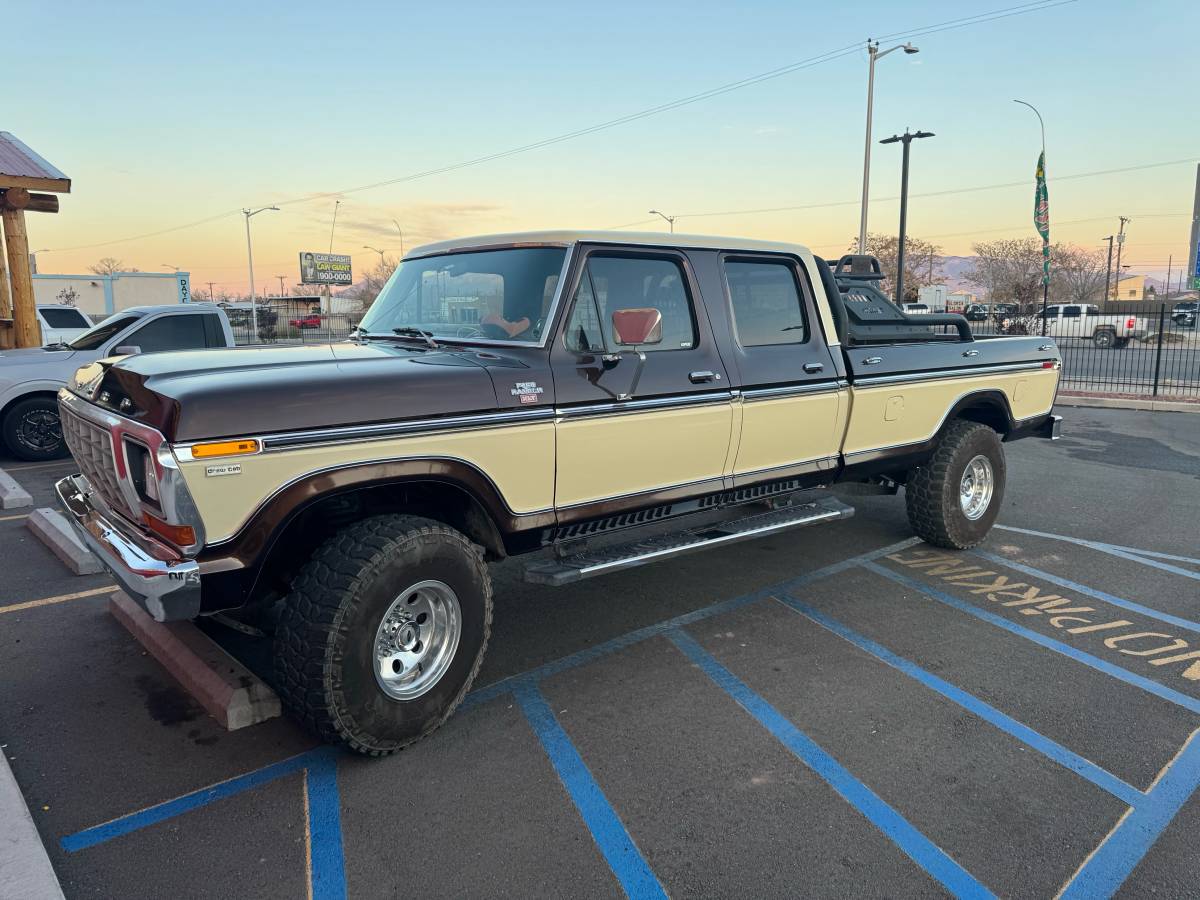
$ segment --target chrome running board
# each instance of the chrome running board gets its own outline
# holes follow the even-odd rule
[[[533,562],[524,568],[525,582],[554,586],[561,586],[599,575],[635,567],[692,552],[776,533],[783,530],[849,518],[855,510],[832,496],[768,512],[720,522],[683,531],[657,535],[626,543],[556,559]]]

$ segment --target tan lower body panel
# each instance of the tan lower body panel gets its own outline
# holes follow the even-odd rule
[[[963,397],[979,391],[1000,390],[1007,396],[1013,417],[1019,420],[1050,412],[1060,373],[1055,369],[1033,370],[1010,373],[901,383],[863,388],[851,387],[851,414],[844,449],[846,455],[926,441],[937,433],[950,409]]]
[[[840,439],[845,427],[846,397],[841,390],[770,399],[745,399],[742,404],[742,431],[733,471],[735,475],[762,471],[834,456],[839,452]]]
[[[557,474],[556,505],[561,507],[722,477],[730,445],[733,416],[730,402],[674,409],[563,420],[557,424]]]
[[[548,509],[553,503],[555,452],[554,424],[542,423],[448,433],[428,434],[376,441],[338,444],[188,462],[180,465],[205,526],[207,544],[225,540],[234,535],[258,507],[278,490],[299,477],[329,468],[369,461],[427,457],[456,458],[472,464],[493,480],[512,512],[522,513]],[[205,475],[208,465],[240,464],[240,474],[213,476]]]

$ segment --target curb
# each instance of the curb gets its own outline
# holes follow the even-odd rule
[[[1163,400],[1146,400],[1130,398],[1106,397],[1096,397],[1080,395],[1073,395],[1060,393],[1055,402],[1056,406],[1126,409],[1150,411],[1162,411],[1186,413],[1200,413],[1200,403]]]
[[[37,509],[27,517],[25,524],[75,575],[90,575],[102,572],[103,568],[97,557],[82,544],[65,518],[55,509],[42,507]]]
[[[281,712],[280,700],[273,690],[189,621],[158,623],[124,592],[116,591],[110,600],[109,611],[180,683],[206,711],[228,730],[235,730],[279,716]]]
[[[9,509],[33,506],[33,501],[31,495],[21,487],[19,483],[10,475],[0,468],[0,509]]]
[[[45,849],[5,755],[0,751],[0,823],[4,823],[0,836],[0,900],[63,900],[64,895]]]

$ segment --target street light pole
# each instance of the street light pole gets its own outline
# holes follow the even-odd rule
[[[1108,302],[1113,259],[1113,248],[1114,236],[1110,235],[1104,239],[1108,242],[1105,288],[1103,299],[1103,306],[1106,310]]]
[[[908,182],[911,142],[916,139],[932,137],[935,133],[922,131],[911,133],[907,130],[903,135],[896,135],[880,141],[881,145],[899,142],[903,143],[899,234],[897,260],[896,295],[896,303],[902,307],[903,303],[904,265],[905,257],[908,192]]]
[[[402,231],[400,225],[394,218],[392,223],[396,225],[400,240],[400,246],[401,258],[403,258],[405,252],[404,249],[404,240]]]
[[[1120,297],[1121,258],[1123,246],[1125,240],[1124,227],[1131,219],[1124,216],[1119,216],[1119,231],[1116,237],[1117,249],[1116,274],[1114,288],[1114,300],[1119,301]]]
[[[652,209],[648,213],[657,215],[667,221],[669,225],[670,232],[673,233],[673,226],[677,216],[669,216],[657,210]]]
[[[863,183],[860,216],[860,226],[858,244],[858,254],[865,254],[866,248],[869,194],[870,164],[872,141],[873,91],[875,67],[877,60],[898,49],[903,49],[906,54],[916,54],[920,49],[909,43],[895,46],[880,52],[878,42],[869,39],[867,46],[869,57],[869,67],[864,160]]]
[[[245,207],[242,211],[245,217],[248,255],[249,281],[250,285],[250,301],[252,305],[252,325],[253,333],[252,338],[256,338],[258,333],[257,305],[256,300],[251,236],[250,219],[259,213],[270,210],[277,211],[278,207],[272,206],[252,210]]]

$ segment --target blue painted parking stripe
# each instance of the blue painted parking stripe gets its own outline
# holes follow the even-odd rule
[[[900,542],[840,561],[786,581],[642,628],[519,674],[508,677],[473,691],[464,699],[461,708],[465,709],[482,704],[509,693],[522,683],[534,682],[585,664],[676,628],[729,612],[785,591],[797,589],[808,584],[857,567],[866,562],[898,552],[919,542],[918,538],[910,538]]]
[[[340,796],[337,781],[337,768],[335,756],[327,753],[316,758],[306,771],[306,790],[311,867],[309,896],[314,900],[344,900],[346,893],[344,854],[341,825]]]
[[[1195,632],[1200,632],[1200,624],[1108,593],[1103,591],[1006,558],[986,551],[974,550],[973,554],[994,564],[1001,565],[1030,576],[1038,578],[1095,599]]]
[[[971,694],[953,685],[851,629],[842,623],[790,596],[785,596],[780,602],[874,657],[905,674],[1027,745],[1062,766],[1076,773],[1129,805],[1145,798],[1142,792],[1101,767],[1014,719]]]
[[[677,629],[667,633],[670,640],[718,686],[724,690],[768,731],[892,841],[919,866],[956,896],[972,898],[993,897],[992,892],[839,763],[834,758],[722,665],[684,631]]]
[[[1064,898],[1078,899],[1112,896],[1134,870],[1200,784],[1200,732],[1193,732],[1183,749],[1165,769],[1145,800],[1123,816],[1105,839],[1087,859],[1058,896]]]
[[[1109,543],[1009,526],[995,526],[1008,531],[1072,543],[1168,572],[1195,580],[1200,580],[1200,573],[1159,561],[1163,559],[1169,559],[1196,564],[1200,564],[1200,560],[1187,557],[1142,550]]]
[[[266,766],[260,769],[115,819],[62,838],[59,843],[66,852],[74,852],[99,844],[185,813],[300,771],[309,766],[318,755],[328,752],[322,748]]]
[[[874,562],[864,563],[864,568],[938,601],[1082,663],[1128,684],[1135,686],[1192,712],[1200,713],[1200,700],[1173,689],[1034,631],[952,596],[929,585],[888,569]]]
[[[513,688],[515,696],[555,770],[605,859],[627,895],[632,898],[666,898],[666,894],[634,843],[628,832],[535,684],[527,681]]]

